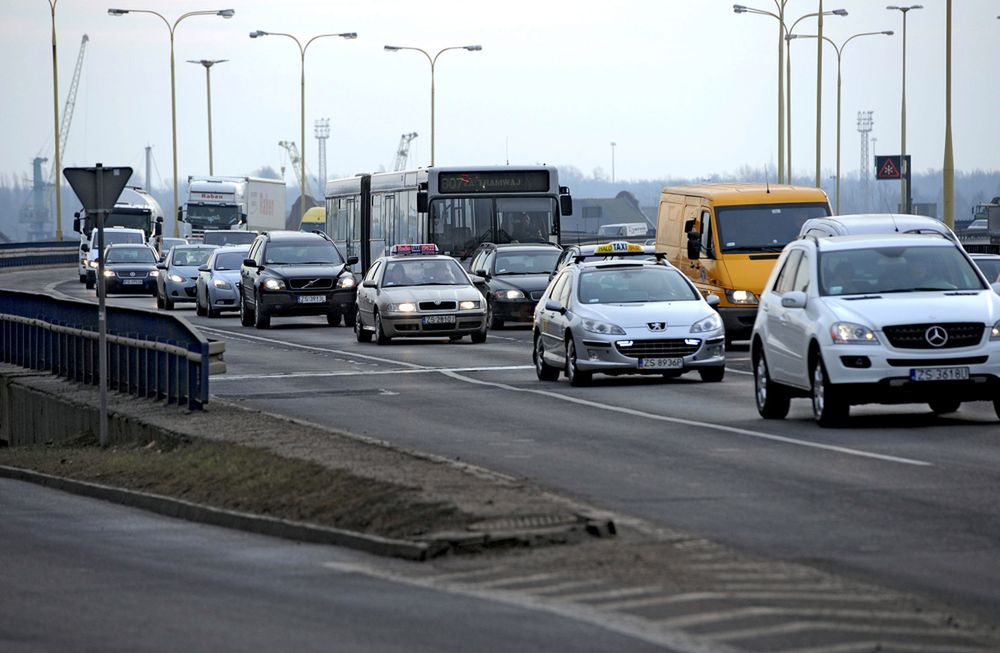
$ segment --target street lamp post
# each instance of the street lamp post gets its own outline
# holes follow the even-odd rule
[[[910,10],[923,9],[922,5],[899,6],[889,5],[886,10],[892,10],[901,11],[903,18],[902,41],[902,82],[901,105],[901,143],[900,147],[901,165],[905,165],[906,147],[906,65],[907,31],[907,15]],[[901,175],[901,204],[904,213],[908,213],[912,211],[909,200],[910,190],[907,178],[913,171],[907,170],[907,175]]]
[[[944,222],[950,228],[954,229],[954,165],[952,131],[952,108],[951,104],[952,84],[952,0],[946,0],[946,83],[945,140],[943,170],[943,184]]]
[[[611,182],[614,183],[615,181],[615,152],[616,142],[610,142],[611,150]]]
[[[60,241],[63,239],[62,228],[61,196],[61,165],[59,111],[58,106],[58,81],[57,48],[55,17],[56,5],[59,0],[49,0],[51,15],[51,22],[52,28],[51,32],[52,52],[54,128],[55,164],[55,174],[54,178],[56,207],[56,239]]]
[[[300,50],[300,181],[300,216],[304,215],[305,211],[306,179],[305,162],[306,158],[305,137],[305,54],[310,44],[319,39],[329,37],[338,37],[346,39],[357,39],[357,32],[351,32],[320,34],[312,37],[303,45],[297,37],[287,33],[269,32],[259,30],[249,33],[250,38],[258,38],[269,35],[284,36],[294,41]],[[322,184],[326,180],[321,180]]]
[[[199,64],[205,67],[206,75],[207,97],[208,142],[209,162],[209,175],[214,175],[213,156],[212,125],[211,100],[211,90],[210,71],[212,66],[218,63],[222,63],[229,60],[209,60],[203,59],[201,60],[188,60],[189,63]]]
[[[783,184],[785,171],[784,156],[785,149],[784,132],[784,117],[785,113],[784,100],[784,66],[783,62],[787,31],[784,21],[785,6],[789,0],[774,0],[778,13],[752,8],[738,4],[733,5],[734,12],[738,14],[746,13],[769,16],[776,19],[779,25],[778,36],[777,91],[778,153],[778,182]]]
[[[108,14],[112,16],[121,16],[131,13],[151,14],[161,19],[168,28],[170,48],[171,115],[172,137],[173,177],[173,215],[175,219],[174,226],[174,236],[178,237],[180,233],[177,219],[179,203],[178,184],[177,136],[176,121],[175,61],[174,52],[174,39],[175,31],[180,22],[189,17],[201,15],[215,15],[228,19],[233,17],[235,13],[233,9],[198,11],[194,11],[183,14],[171,24],[162,14],[151,10],[108,8]]]
[[[812,12],[804,15],[794,21],[788,30],[786,52],[786,90],[787,94],[786,109],[786,124],[787,134],[786,138],[787,152],[786,158],[788,183],[792,183],[793,174],[792,167],[792,95],[791,88],[792,84],[791,63],[791,37],[797,24],[804,19],[818,17],[818,12]],[[834,15],[844,17],[849,14],[844,8],[824,12],[826,16]]]
[[[426,57],[430,64],[431,70],[431,85],[430,89],[431,97],[431,156],[430,165],[435,166],[435,68],[438,57],[445,52],[451,50],[482,51],[482,45],[453,46],[447,47],[440,50],[432,57],[427,51],[419,47],[405,46],[397,46],[385,45],[383,50],[391,52],[397,52],[403,50],[410,50],[420,52]]]
[[[842,82],[841,69],[843,52],[848,44],[853,40],[861,37],[882,35],[891,36],[895,32],[887,30],[886,31],[858,33],[849,37],[839,46],[831,39],[825,36],[821,39],[835,48],[837,59],[837,97],[836,120],[836,200],[835,204],[836,213],[840,214],[841,176],[841,112]],[[791,40],[798,38],[808,38],[819,39],[818,35],[800,35],[790,34],[787,38]]]

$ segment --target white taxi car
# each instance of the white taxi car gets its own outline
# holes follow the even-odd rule
[[[563,371],[571,384],[577,386],[589,383],[593,374],[659,374],[670,377],[697,370],[703,381],[716,382],[723,380],[725,369],[724,326],[714,307],[720,299],[712,295],[706,300],[688,279],[675,268],[646,261],[611,260],[566,266],[550,284],[535,310],[533,329],[533,360],[539,380],[555,381]]]
[[[955,412],[964,401],[991,401],[1000,418],[1000,299],[961,247],[944,236],[892,234],[799,239],[786,246],[767,283],[753,329],[751,345],[758,413],[765,418],[780,419],[787,415],[790,397],[811,397],[814,416],[821,425],[838,424],[848,416],[850,405],[869,403],[927,403],[935,414]]]
[[[445,336],[455,341],[468,334],[474,343],[484,343],[487,337],[486,300],[473,283],[483,281],[481,277],[470,277],[455,259],[439,254],[435,244],[401,244],[392,246],[389,256],[377,259],[368,270],[357,292],[355,330],[358,342],[369,342],[374,337],[378,344],[388,344],[392,338]]]

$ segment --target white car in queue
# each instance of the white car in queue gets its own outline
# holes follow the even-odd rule
[[[960,246],[945,236],[896,234],[801,238],[786,245],[766,285],[752,333],[751,347],[757,409],[763,418],[782,419],[787,415],[791,397],[811,397],[814,417],[820,425],[835,425],[848,417],[850,405],[870,403],[926,403],[935,414],[954,413],[964,401],[991,401],[1000,418],[1000,298]]]
[[[487,337],[486,300],[473,283],[483,283],[482,277],[471,276],[450,256],[439,255],[437,246],[433,244],[400,244],[392,246],[389,255],[376,260],[366,273],[357,292],[355,330],[358,342],[369,342],[374,338],[381,346],[398,337],[447,337],[455,342],[468,334],[474,343],[484,343]]]
[[[555,382],[563,371],[571,384],[577,386],[589,383],[593,374],[659,374],[669,378],[696,370],[704,382],[721,382],[725,372],[725,335],[722,320],[714,308],[720,302],[716,296],[703,297],[685,275],[672,266],[646,261],[611,260],[565,266],[550,284],[535,310],[533,328],[533,359],[538,379]]]

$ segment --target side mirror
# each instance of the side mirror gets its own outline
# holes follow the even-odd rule
[[[347,259],[347,265],[350,266],[356,265],[359,261],[359,257],[355,256],[349,256]]]
[[[177,210],[177,221],[180,222],[185,222],[185,220],[183,214],[183,207],[178,207]]]
[[[482,276],[477,274],[471,274],[470,277],[471,282],[475,285],[483,285],[486,283],[486,279]]]
[[[167,269],[167,265],[165,263],[161,262],[156,265],[156,268],[161,270],[165,270]]]
[[[239,223],[242,224],[246,224],[247,222],[247,213],[241,213]]]
[[[550,299],[545,302],[544,309],[550,311],[557,312],[561,314],[566,314],[566,309],[559,301]]]
[[[427,191],[417,191],[417,213],[428,213],[428,195]]]
[[[73,223],[73,231],[78,232],[80,232],[80,219],[77,213],[77,217],[74,218]]]
[[[565,194],[560,196],[559,200],[560,202],[560,212],[562,216],[571,216],[573,211],[572,200],[571,195]]]
[[[791,291],[786,293],[782,296],[781,303],[782,307],[789,308],[805,308],[807,301],[807,296],[804,292],[798,291]]]
[[[362,287],[369,288],[376,288],[377,286],[377,282],[373,279],[367,279],[362,282]]]
[[[710,294],[705,298],[707,303],[710,307],[715,308],[720,305],[720,298],[714,294]]]
[[[162,237],[163,225],[162,220],[158,219],[156,223],[154,224],[153,229],[153,236],[158,238]]]
[[[485,281],[489,276],[488,272],[484,269],[480,268],[472,271],[473,274],[482,277]]]
[[[201,272],[209,272],[210,270],[209,266],[206,264],[207,265],[202,265],[198,267],[198,271]]]
[[[258,267],[257,263],[254,259],[250,258],[245,258],[243,261],[243,265],[249,267],[257,268]]]
[[[86,253],[90,251],[90,247],[89,244],[85,243],[80,245],[80,251]]]
[[[701,233],[694,231],[687,231],[687,257],[692,260],[697,260],[700,258],[701,246]]]

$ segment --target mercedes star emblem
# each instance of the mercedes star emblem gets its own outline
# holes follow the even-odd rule
[[[948,334],[945,328],[936,325],[929,328],[925,331],[925,340],[933,347],[942,347],[948,342]]]

